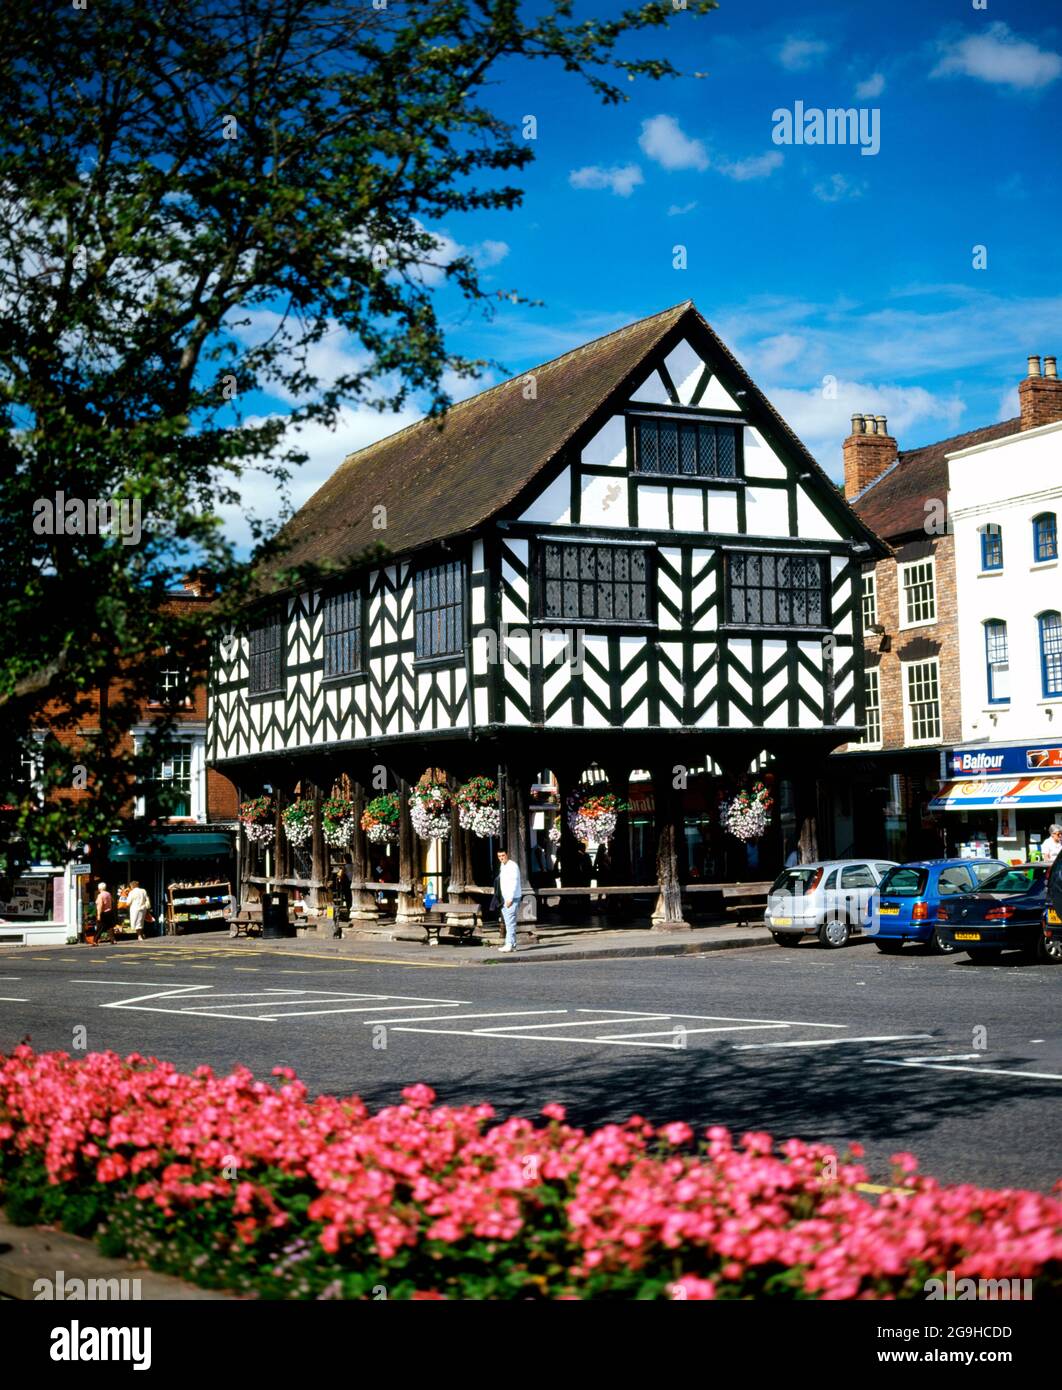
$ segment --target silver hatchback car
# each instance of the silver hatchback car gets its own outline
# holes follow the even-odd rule
[[[768,892],[765,922],[778,945],[795,947],[805,935],[815,934],[826,948],[839,948],[870,925],[872,918],[872,900],[881,880],[894,862],[874,859],[845,859],[802,864],[784,869]]]

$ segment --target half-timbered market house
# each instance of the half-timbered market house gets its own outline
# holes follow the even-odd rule
[[[417,918],[426,871],[438,897],[468,903],[472,885],[490,885],[493,838],[476,835],[453,804],[447,837],[419,840],[406,808],[423,773],[450,791],[478,776],[502,793],[498,831],[525,872],[521,920],[536,916],[535,887],[587,884],[586,863],[565,814],[569,798],[608,786],[622,801],[602,882],[654,888],[652,921],[661,928],[685,926],[682,889],[690,881],[752,871],[750,856],[719,824],[719,801],[757,773],[768,773],[776,807],[752,877],[773,876],[790,834],[815,853],[815,766],[826,752],[857,737],[863,718],[862,646],[854,617],[863,562],[887,553],[696,309],[687,302],[602,337],[452,407],[441,423],[427,418],[347,458],[285,528],[283,565],[264,577],[246,628],[219,650],[211,698],[210,759],[277,823],[243,850],[244,892],[273,881],[317,894],[341,862],[354,882],[352,922],[370,925],[382,894],[361,886],[384,877],[397,895],[397,923]],[[391,791],[399,793],[391,847],[355,828],[348,844],[328,821],[329,797],[349,801],[353,820]],[[296,800],[310,808],[310,821],[289,846],[284,810]],[[276,576],[316,567],[315,577],[284,586]]]

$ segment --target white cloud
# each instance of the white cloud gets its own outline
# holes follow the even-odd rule
[[[778,151],[772,151],[759,156],[753,156],[732,162],[726,161],[717,161],[716,168],[724,175],[737,181],[745,181],[769,177],[783,162],[783,154]]]
[[[692,201],[681,205],[673,204],[668,208],[667,216],[681,216],[687,214],[695,209],[698,205],[697,201]]]
[[[806,345],[803,337],[788,333],[781,333],[761,339],[756,350],[756,365],[758,371],[771,373],[794,362],[803,354]]]
[[[855,94],[857,99],[872,99],[880,96],[884,90],[886,83],[884,75],[880,72],[876,72],[856,85]]]
[[[827,179],[815,184],[813,188],[814,195],[822,201],[830,203],[857,199],[863,196],[866,187],[865,183],[853,183],[840,173],[835,173]]]
[[[640,168],[636,163],[606,168],[599,166],[587,166],[572,171],[569,175],[569,182],[572,187],[578,189],[607,189],[616,195],[622,197],[629,197],[635,187],[643,183],[643,176]]]
[[[675,117],[665,114],[660,114],[644,121],[639,139],[640,147],[647,156],[668,170],[679,170],[693,168],[704,171],[709,165],[709,158],[702,141],[686,136]]]
[[[778,53],[778,60],[783,67],[791,71],[803,71],[817,65],[823,60],[830,48],[830,44],[825,41],[796,36],[791,36],[786,39]]]
[[[507,257],[510,251],[509,245],[503,241],[491,240],[487,239],[471,248],[471,253],[479,269],[486,269],[498,264]]]
[[[934,77],[962,75],[1020,90],[1031,90],[1045,86],[1056,80],[1062,72],[1062,56],[1015,35],[1004,22],[995,22],[985,32],[960,38],[939,41],[938,46],[942,56],[929,76]]]

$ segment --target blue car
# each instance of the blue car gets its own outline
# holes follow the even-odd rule
[[[955,952],[956,946],[938,931],[937,908],[950,898],[977,892],[984,880],[1007,866],[1002,861],[991,859],[955,859],[915,861],[891,868],[881,881],[879,888],[880,900],[872,918],[877,930],[873,934],[878,950],[886,954],[896,954],[908,940],[922,944],[933,954],[949,954]]]

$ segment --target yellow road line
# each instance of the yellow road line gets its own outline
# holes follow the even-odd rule
[[[873,1195],[881,1195],[887,1193],[892,1193],[902,1195],[913,1195],[914,1190],[909,1188],[867,1183],[856,1184],[856,1190],[865,1193]]]

